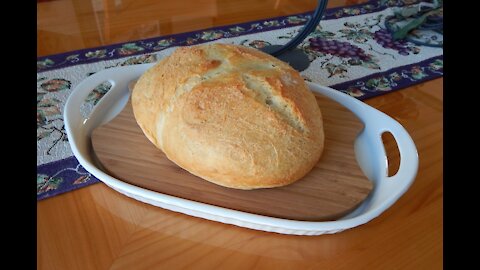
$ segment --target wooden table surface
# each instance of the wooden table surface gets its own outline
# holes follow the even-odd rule
[[[377,218],[366,224],[334,235],[310,236],[291,236],[252,230],[193,217],[148,205],[122,195],[100,183],[37,202],[37,269],[443,269],[443,79],[437,79],[402,90],[366,100],[368,104],[388,114],[404,125],[416,143],[420,161],[418,174],[413,185],[394,205]],[[75,0],[37,0],[37,52],[39,56],[85,48],[223,25],[314,10],[316,0],[198,0],[194,1],[122,0],[85,1]],[[363,1],[329,0],[329,7],[350,5]],[[398,163],[398,156],[393,150],[389,150],[392,163]],[[386,139],[386,149],[395,149],[392,140]]]

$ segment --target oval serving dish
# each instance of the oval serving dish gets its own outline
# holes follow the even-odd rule
[[[340,104],[357,116],[365,126],[357,136],[354,145],[357,162],[369,180],[373,181],[374,189],[358,208],[345,216],[333,221],[299,221],[272,217],[249,213],[185,199],[157,192],[126,183],[104,172],[93,154],[90,140],[92,132],[95,128],[112,120],[126,105],[130,94],[127,84],[137,79],[149,68],[155,64],[143,64],[111,68],[96,73],[87,78],[77,86],[67,100],[64,110],[65,127],[73,153],[83,167],[104,183],[120,193],[137,200],[163,208],[201,218],[258,230],[287,234],[304,235],[315,235],[335,233],[364,224],[378,216],[398,200],[408,189],[414,180],[418,169],[418,154],[414,143],[406,130],[395,120],[383,113],[348,95],[330,88],[312,83],[308,83],[309,88],[314,92],[330,99]],[[387,158],[381,137],[384,132],[390,132],[396,140],[400,155],[400,166],[396,174],[389,177]],[[82,115],[80,109],[90,91],[106,80],[112,85],[111,89],[98,103],[87,118]]]

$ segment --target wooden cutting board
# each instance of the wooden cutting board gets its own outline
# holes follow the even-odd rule
[[[182,198],[246,212],[269,216],[296,220],[317,221],[334,220],[353,210],[365,199],[372,189],[373,185],[362,172],[356,161],[354,151],[354,139],[363,126],[356,116],[344,107],[329,99],[322,96],[316,96],[324,118],[325,142],[324,152],[321,159],[311,172],[297,182],[284,187],[246,191],[227,188],[213,184],[189,173],[172,162],[145,137],[134,118],[130,101],[119,115],[110,122],[95,129],[92,135],[92,144],[97,157],[110,175],[129,183],[147,189]]]

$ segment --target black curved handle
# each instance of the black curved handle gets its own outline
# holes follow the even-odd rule
[[[297,34],[294,38],[284,45],[278,49],[269,53],[273,56],[278,56],[294,48],[304,40],[316,27],[319,23],[327,6],[328,0],[319,0],[317,6],[311,19],[307,23],[299,34]]]

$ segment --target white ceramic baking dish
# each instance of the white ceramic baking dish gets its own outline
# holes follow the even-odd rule
[[[84,168],[108,186],[127,196],[143,202],[174,211],[206,219],[253,229],[285,234],[308,235],[315,235],[335,233],[364,224],[378,216],[398,200],[407,190],[413,182],[416,176],[418,168],[418,154],[414,143],[406,130],[395,120],[383,113],[348,95],[330,88],[312,83],[308,83],[311,90],[327,97],[341,104],[353,112],[364,124],[364,128],[357,136],[354,147],[358,163],[368,178],[374,182],[374,188],[369,196],[356,210],[337,220],[321,222],[288,220],[248,213],[184,199],[156,192],[132,185],[115,178],[104,172],[93,157],[90,136],[92,131],[99,125],[109,122],[123,109],[129,98],[128,84],[132,81],[137,79],[154,64],[144,64],[112,68],[101,71],[87,78],[77,86],[67,100],[64,110],[65,127],[72,150],[74,154]],[[398,171],[394,176],[388,177],[388,165],[386,153],[380,136],[385,132],[390,132],[396,140],[401,158]],[[112,88],[98,103],[87,118],[82,116],[80,108],[90,91],[99,84],[106,81],[112,83]]]

